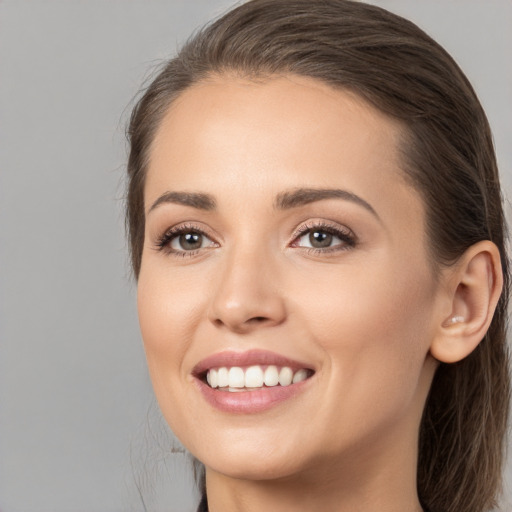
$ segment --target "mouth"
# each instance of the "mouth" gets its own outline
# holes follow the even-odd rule
[[[216,408],[226,412],[245,413],[260,412],[276,405],[295,396],[306,388],[315,371],[311,366],[267,351],[255,350],[241,353],[235,352],[223,352],[209,357],[198,364],[192,372],[201,392],[208,402]]]
[[[201,379],[211,388],[229,392],[248,392],[258,390],[265,388],[284,387],[304,381],[312,376],[314,371],[308,368],[301,368],[295,371],[290,366],[264,365],[253,365],[248,367],[234,366],[229,367],[211,368],[201,375]]]

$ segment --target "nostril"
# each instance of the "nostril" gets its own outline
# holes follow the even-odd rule
[[[251,326],[255,326],[267,323],[267,322],[271,321],[270,319],[264,316],[257,316],[250,318],[244,323],[248,326],[253,325]]]
[[[252,326],[256,326],[264,324],[270,321],[270,319],[264,316],[256,316],[248,319],[244,321],[238,322],[236,324],[231,324],[225,321],[221,318],[217,318],[213,320],[213,324],[217,327],[221,327],[226,326],[235,330],[243,331]]]

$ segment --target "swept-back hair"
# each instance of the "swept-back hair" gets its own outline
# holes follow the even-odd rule
[[[505,227],[498,173],[490,129],[484,112],[468,80],[447,52],[414,24],[381,8],[359,2],[344,0],[252,0],[237,7],[199,32],[166,64],[135,106],[128,129],[130,148],[128,171],[127,221],[134,275],[139,274],[144,237],[144,212],[143,189],[151,145],[158,126],[173,100],[188,87],[212,75],[235,74],[248,78],[263,78],[270,75],[294,74],[314,78],[339,89],[352,91],[389,116],[400,121],[403,128],[403,138],[400,149],[404,174],[421,195],[426,207],[430,257],[435,269],[451,265],[473,244],[484,239],[496,243],[501,255],[505,286],[488,333],[476,349],[466,359],[454,364],[439,364],[425,408],[419,434],[418,493],[423,506],[431,512],[481,512],[492,508],[500,488],[509,397],[508,357],[505,338],[509,283],[508,262],[505,249]]]

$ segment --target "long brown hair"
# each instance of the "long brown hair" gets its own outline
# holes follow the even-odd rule
[[[471,244],[488,239],[498,246],[501,254],[505,286],[488,333],[473,353],[459,363],[439,365],[424,411],[419,434],[418,493],[423,506],[431,512],[480,512],[491,509],[500,490],[509,397],[508,356],[505,337],[509,283],[508,262],[505,249],[505,227],[498,173],[490,129],[484,112],[468,80],[448,53],[414,24],[381,8],[349,0],[252,0],[234,9],[196,34],[162,70],[144,93],[133,110],[128,130],[130,145],[128,169],[127,222],[134,275],[139,274],[144,237],[144,212],[143,187],[152,141],[161,120],[173,100],[186,88],[210,75],[234,72],[248,78],[289,73],[315,78],[335,87],[355,92],[379,110],[401,122],[405,133],[401,147],[403,171],[413,185],[422,195],[427,209],[427,226],[432,262],[436,268],[453,264]]]

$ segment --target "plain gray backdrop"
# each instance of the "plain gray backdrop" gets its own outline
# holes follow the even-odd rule
[[[153,400],[136,318],[135,287],[129,276],[122,214],[123,168],[126,159],[124,128],[134,96],[153,65],[170,56],[192,31],[233,4],[230,0],[0,0],[0,512],[128,512],[144,510],[139,490],[149,511],[187,512],[193,510],[196,499],[191,471],[184,454],[170,454],[172,443]],[[493,128],[504,186],[510,198],[512,189],[512,69],[512,2],[508,0],[376,0],[372,2],[412,19],[448,49],[468,75],[482,101]],[[510,511],[512,472],[509,465],[503,510]]]

